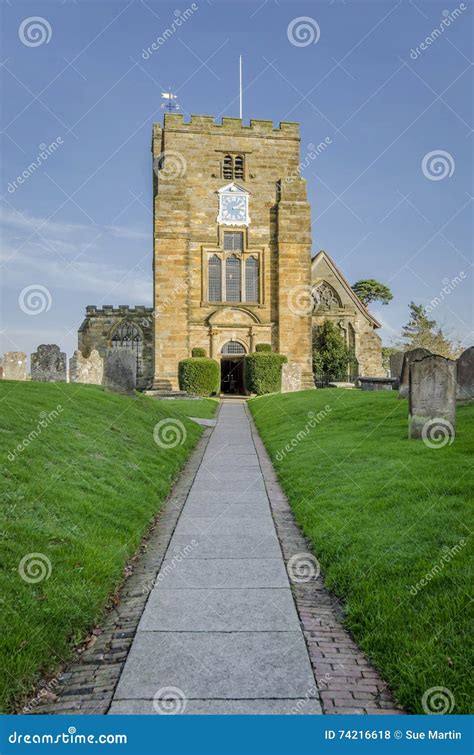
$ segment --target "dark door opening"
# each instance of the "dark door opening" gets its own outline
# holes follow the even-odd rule
[[[242,395],[245,393],[244,386],[244,358],[224,359],[221,360],[221,391],[223,394]]]

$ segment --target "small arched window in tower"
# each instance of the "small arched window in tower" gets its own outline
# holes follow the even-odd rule
[[[241,155],[236,155],[234,161],[234,178],[242,180],[244,179],[244,157]]]
[[[208,295],[209,301],[216,302],[222,301],[222,283],[221,272],[222,266],[220,256],[214,255],[209,259],[208,266]]]
[[[236,255],[232,255],[226,258],[226,301],[233,301],[235,302],[240,301],[241,295],[241,261]]]
[[[228,154],[224,156],[223,163],[223,178],[225,179],[232,180],[234,176],[233,165],[233,159],[231,155]]]
[[[252,256],[246,260],[245,267],[245,298],[247,302],[258,302],[259,277],[258,260]]]

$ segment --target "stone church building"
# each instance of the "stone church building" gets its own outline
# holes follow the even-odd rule
[[[104,354],[107,348],[126,346],[137,353],[138,387],[166,391],[178,390],[178,361],[191,356],[192,348],[203,347],[209,356],[221,362],[222,391],[243,391],[243,357],[261,343],[271,344],[273,350],[286,355],[301,388],[313,387],[311,351],[312,326],[327,318],[334,321],[356,353],[360,374],[382,374],[380,339],[374,330],[380,326],[354,293],[325,251],[311,259],[311,220],[305,180],[299,176],[300,140],[298,124],[282,122],[276,129],[271,121],[253,120],[245,127],[240,119],[224,117],[218,125],[211,116],[193,116],[185,123],[182,114],[166,113],[163,124],[153,124],[153,308],[120,306],[86,307],[86,317],[79,330],[79,349],[86,355],[93,348]]]

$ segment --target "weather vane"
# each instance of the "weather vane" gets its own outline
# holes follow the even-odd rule
[[[172,93],[170,88],[167,92],[161,92],[161,98],[166,101],[161,104],[161,108],[163,108],[171,112],[179,110],[180,106],[177,101],[177,95]]]

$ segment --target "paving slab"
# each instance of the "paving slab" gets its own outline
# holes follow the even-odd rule
[[[160,689],[171,686],[179,688],[185,697],[235,699],[244,698],[300,698],[315,684],[304,639],[301,631],[287,632],[239,632],[235,633],[205,632],[158,632],[138,631],[133,643],[116,691],[116,699],[153,698]]]
[[[181,517],[175,530],[175,536],[196,536],[197,540],[201,536],[210,536],[227,537],[229,533],[236,534],[240,536],[263,536],[268,535],[275,536],[275,531],[273,521],[270,512],[258,517],[242,519],[240,516],[230,516],[227,514],[216,511],[214,516],[202,517],[197,519],[186,516]],[[221,508],[214,504],[215,509]]]
[[[241,502],[237,503],[220,503],[205,501],[188,502],[186,506],[186,510],[182,513],[180,521],[188,519],[196,520],[199,518],[213,518],[223,516],[227,516],[232,518],[238,516],[241,521],[250,518],[254,519],[271,517],[270,507],[266,501],[258,504]]]
[[[314,697],[306,698],[298,699],[258,699],[236,700],[208,699],[204,700],[188,699],[184,702],[182,714],[187,715],[219,715],[223,714],[238,715],[313,715],[321,713],[321,707],[318,700]],[[112,703],[109,713],[119,715],[157,715],[161,712],[153,699],[139,699],[135,700],[118,700]]]
[[[185,508],[192,502],[222,503],[247,504],[264,504],[268,505],[268,498],[267,493],[263,490],[258,491],[236,490],[234,486],[232,489],[222,486],[221,490],[215,490],[206,492],[202,490],[192,489],[188,497]]]
[[[262,558],[248,559],[184,559],[178,563],[172,559],[163,561],[159,576],[163,577],[158,583],[167,588],[223,588],[238,587],[243,588],[268,587],[287,588],[289,583],[285,566],[281,558]]]
[[[183,589],[179,590],[163,588],[152,592],[139,625],[139,630],[176,632],[191,631],[195,632],[282,631],[299,631],[299,621],[290,589],[201,589]]]
[[[191,538],[197,542],[186,555],[186,560],[215,559],[270,558],[278,558],[282,555],[275,531],[265,534],[256,534],[236,533],[225,535],[208,533],[194,536],[174,534],[170,544],[170,549],[181,552],[186,552],[185,548],[189,547]]]

